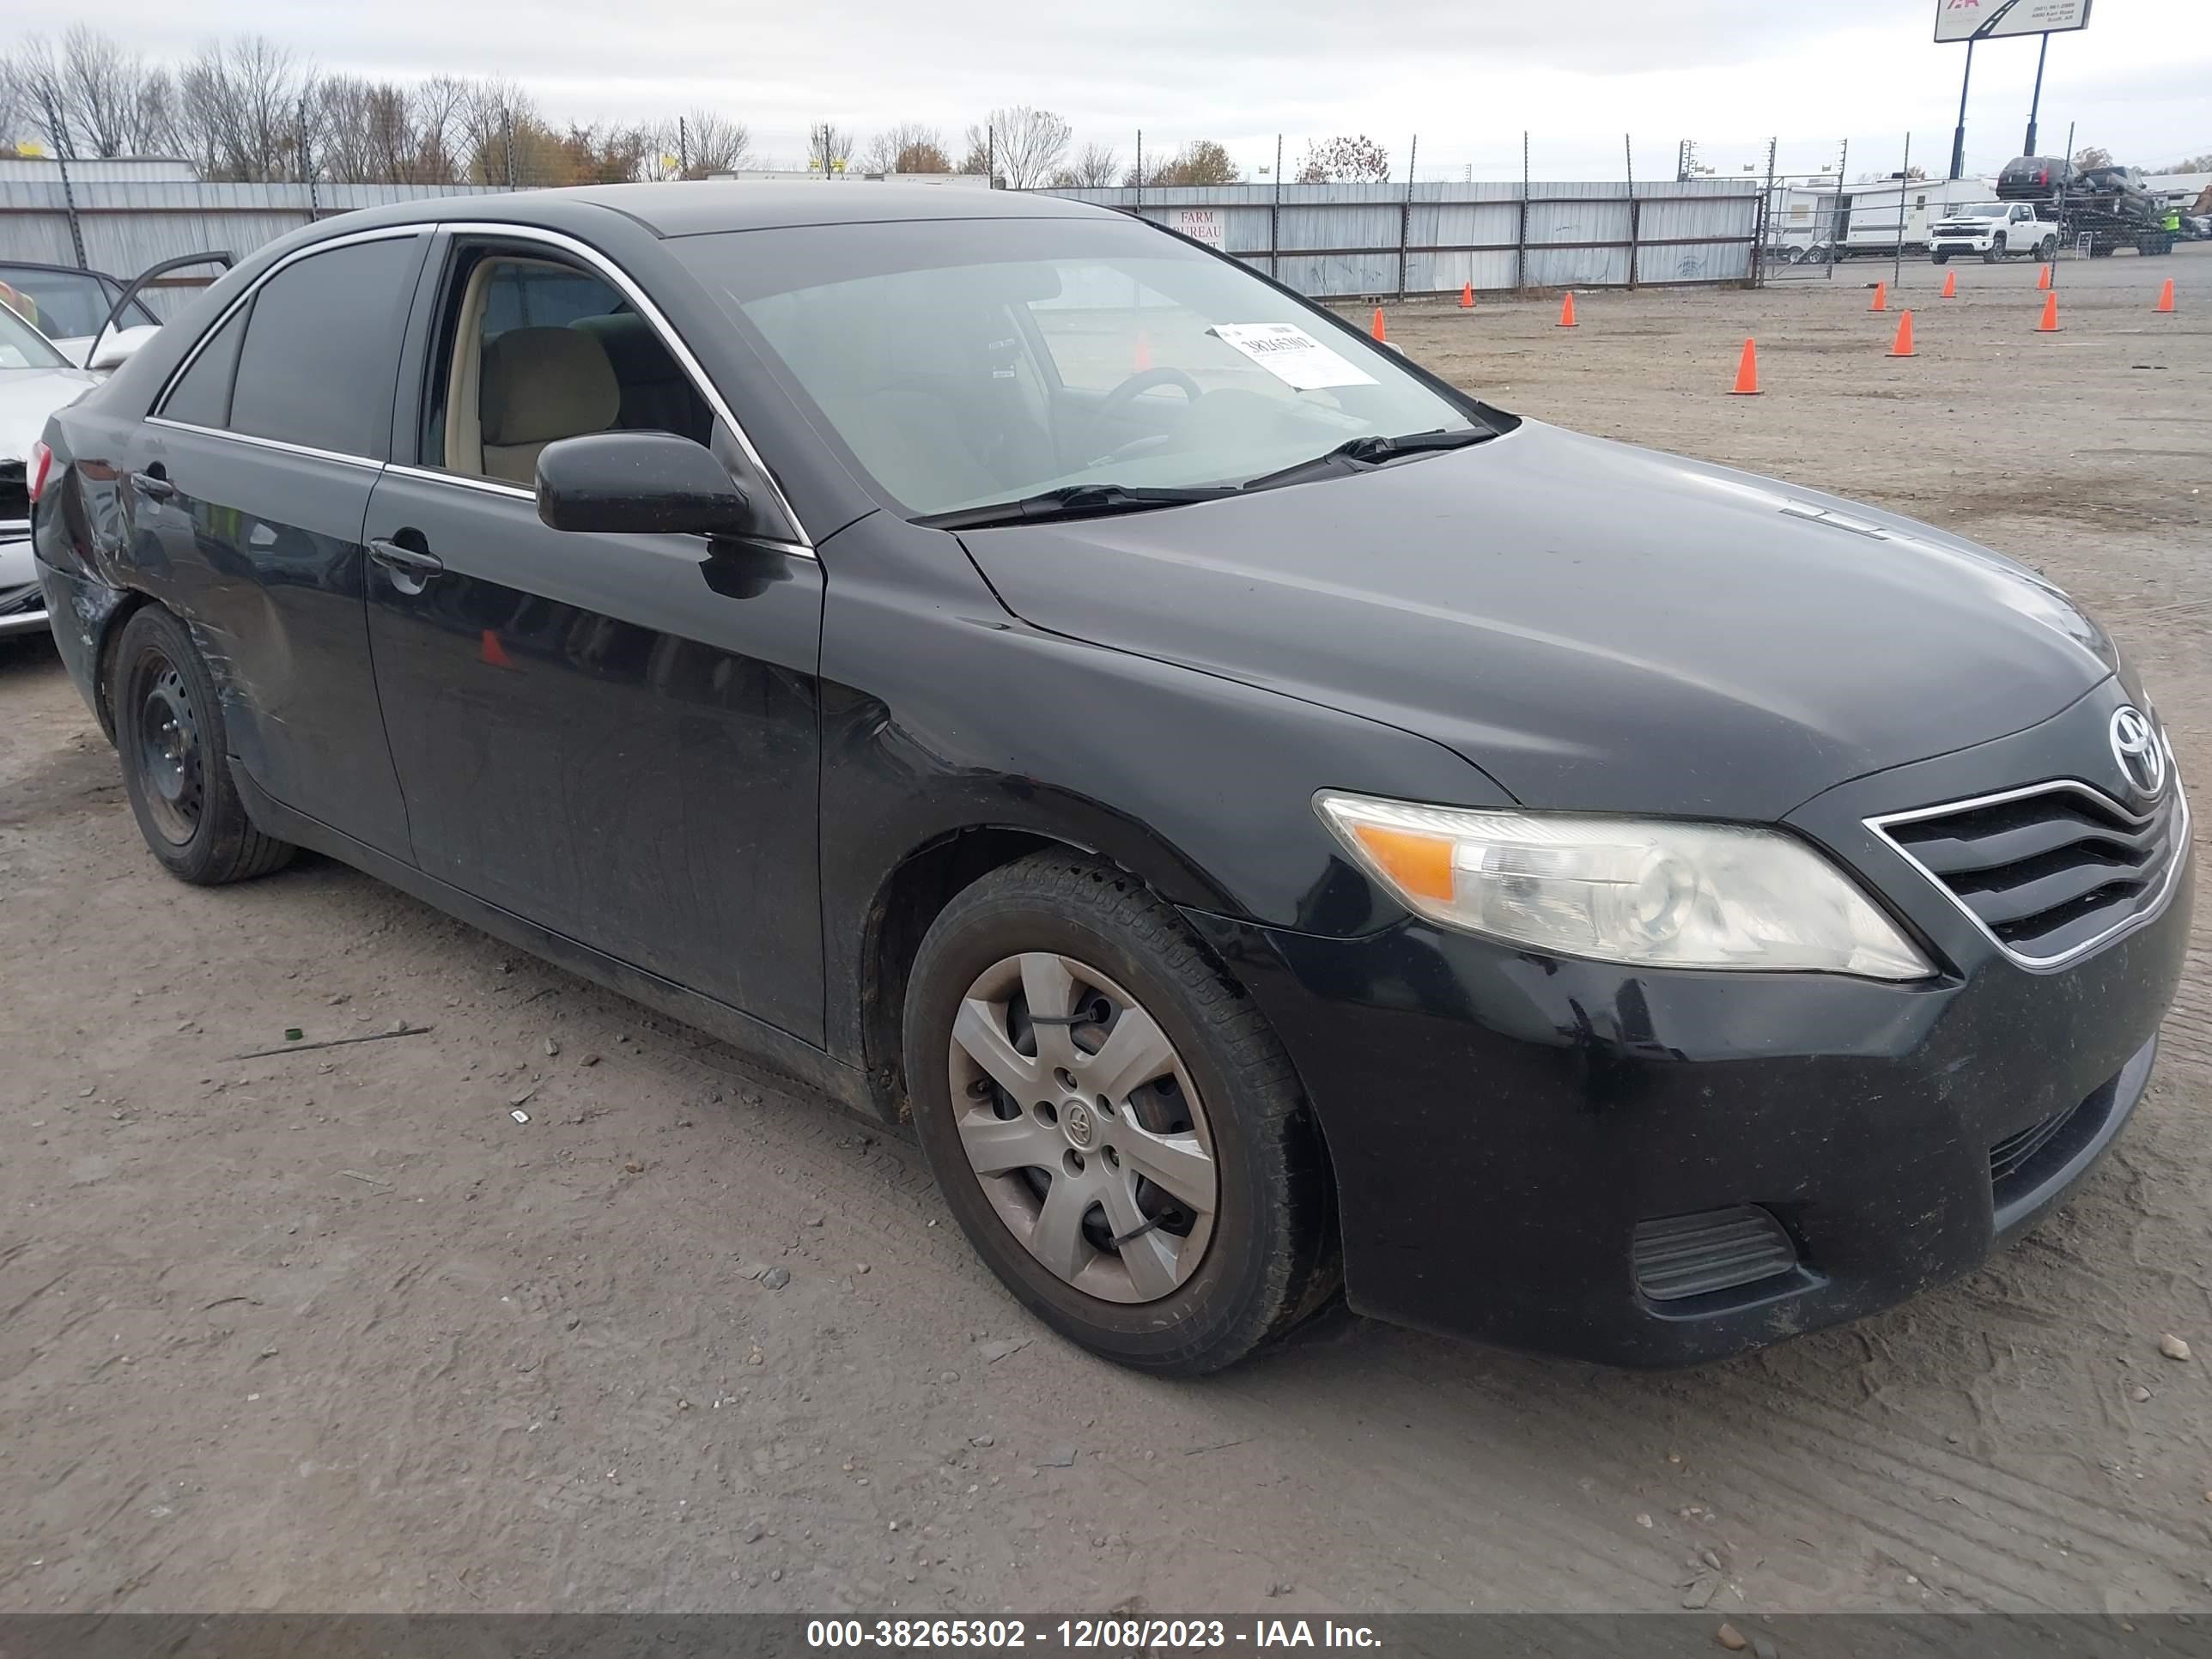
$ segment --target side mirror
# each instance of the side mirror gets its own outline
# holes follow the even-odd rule
[[[706,447],[671,433],[605,432],[555,441],[541,451],[537,467],[536,497],[539,520],[555,530],[606,533],[742,533],[751,521],[749,498]]]
[[[129,328],[106,332],[94,343],[85,367],[93,371],[112,371],[118,368],[159,331],[157,325],[138,325]]]

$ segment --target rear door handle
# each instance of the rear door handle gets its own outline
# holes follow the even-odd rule
[[[416,550],[389,539],[372,539],[368,544],[368,557],[386,571],[394,586],[402,593],[411,595],[422,593],[430,580],[444,571],[443,562],[426,550]]]

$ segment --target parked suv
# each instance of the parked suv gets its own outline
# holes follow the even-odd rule
[[[33,533],[64,662],[118,750],[124,787],[153,857],[204,885],[270,874],[306,845],[736,1042],[858,1109],[912,1126],[951,1216],[1014,1297],[1092,1351],[1159,1373],[1223,1366],[1330,1304],[1490,1341],[1645,1366],[1705,1360],[1873,1311],[1970,1271],[2058,1205],[2122,1131],[2144,1089],[2191,938],[2191,827],[2168,740],[2136,670],[2099,626],[2035,572],[1949,532],[1807,489],[1522,420],[1459,390],[1234,259],[1116,212],[1047,196],[906,187],[670,183],[400,204],[313,226],[254,254],[45,431]]]
[[[2052,202],[2063,193],[2070,194],[2075,173],[2072,161],[2062,157],[2021,156],[2008,163],[1999,174],[1995,194],[2002,201]]]

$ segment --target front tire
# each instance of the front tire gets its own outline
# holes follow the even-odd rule
[[[2038,248],[2038,256],[2040,262],[2049,263],[2055,259],[2058,243],[2055,236],[2047,236]]]
[[[1154,1374],[1194,1375],[1220,1370],[1281,1335],[1328,1299],[1337,1283],[1329,1185],[1322,1148],[1286,1056],[1260,1011],[1213,964],[1171,908],[1119,868],[1073,854],[1045,854],[997,871],[958,894],[930,928],[914,965],[905,1006],[902,1053],[918,1136],[941,1191],[972,1245],[1021,1303],[1061,1334],[1106,1358]]]
[[[2001,262],[2006,256],[2006,239],[2001,234],[1993,238],[1990,246],[1982,254],[1984,264],[1993,264]]]
[[[1950,256],[1948,252],[1936,252],[1931,253],[1931,263],[1937,265],[1942,265],[1947,264]]]
[[[222,714],[211,677],[184,626],[172,613],[149,604],[129,617],[111,658],[108,693],[126,793],[149,849],[171,874],[193,884],[219,885],[270,873],[289,861],[295,848],[260,832],[248,818],[232,778]]]

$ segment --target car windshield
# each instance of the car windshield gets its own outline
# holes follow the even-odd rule
[[[5,293],[0,291],[0,369],[45,369],[68,367],[67,361],[47,340],[9,307]]]
[[[1974,204],[1953,210],[1953,216],[1960,218],[1999,218],[2006,216],[2009,210],[2006,204],[1990,202]]]
[[[917,518],[1106,483],[1147,491],[1241,484],[1366,439],[1489,432],[1468,404],[1425,384],[1389,352],[1319,316],[1237,265],[1131,221],[1070,217],[875,222],[709,234],[672,240],[671,247],[725,303],[743,333],[775,358],[881,489]]]
[[[91,336],[103,325],[119,291],[93,272],[50,270],[0,263],[0,284],[13,291],[17,299],[9,302],[51,338],[69,339]],[[118,325],[131,326],[160,322],[141,301],[134,300]]]

